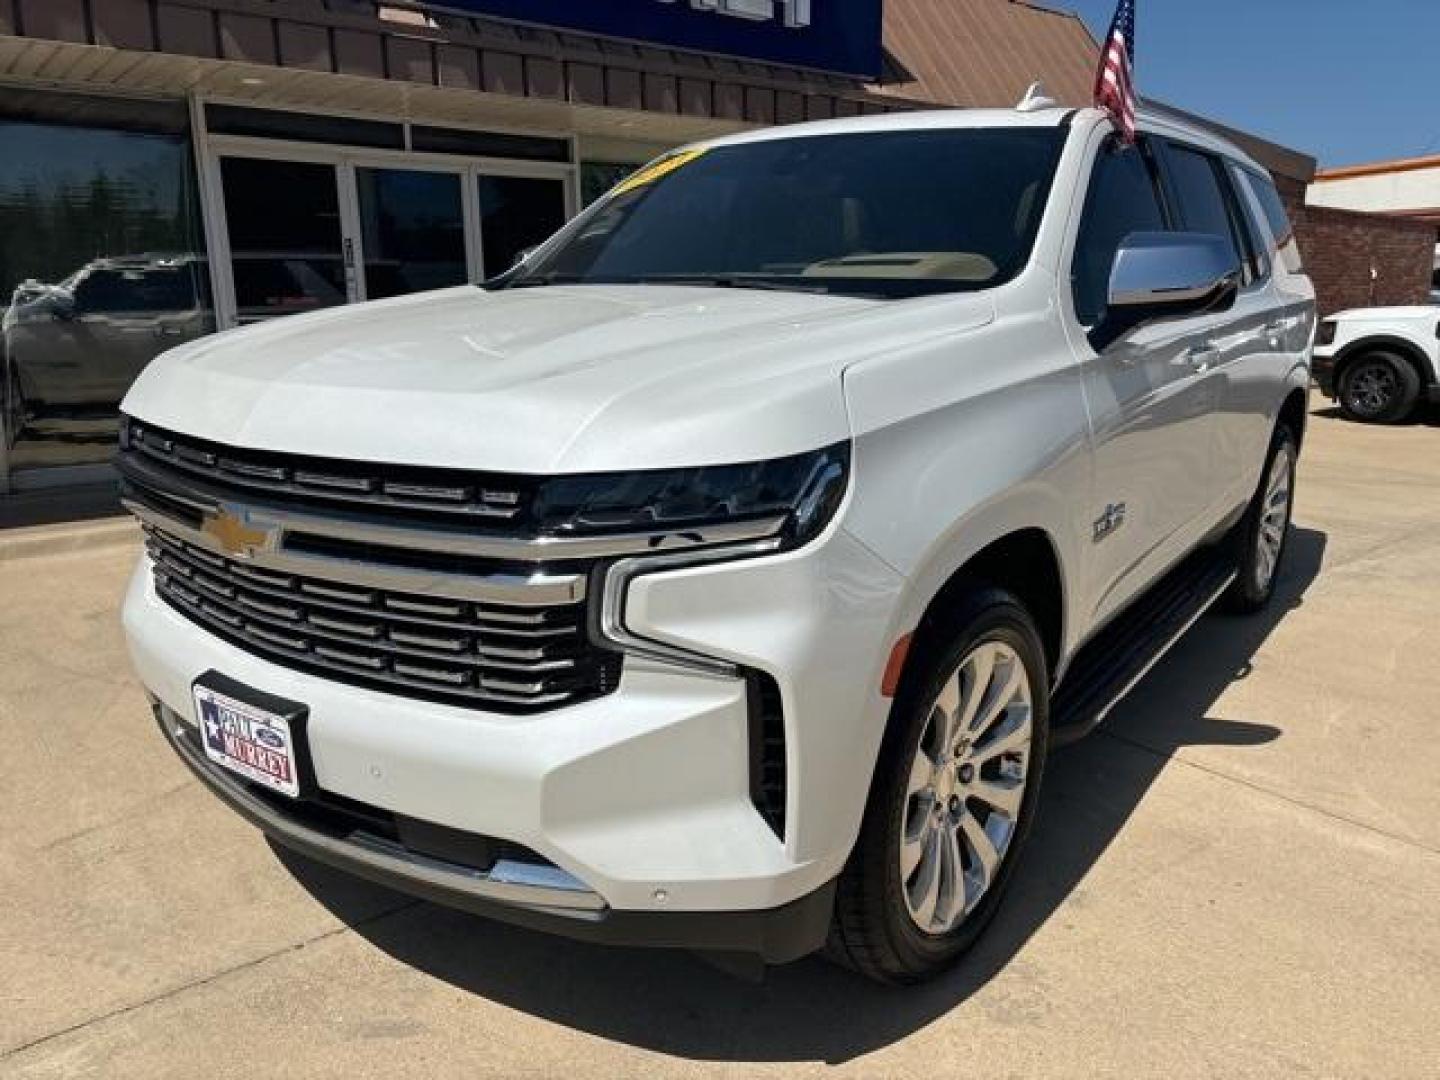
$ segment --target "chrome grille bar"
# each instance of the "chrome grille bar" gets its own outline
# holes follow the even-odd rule
[[[449,598],[413,598],[377,590],[342,590],[322,586],[318,594],[304,575],[253,574],[250,565],[215,555],[153,525],[143,526],[157,593],[186,617],[264,657],[348,681],[373,682],[398,692],[493,708],[533,709],[574,702],[612,689],[618,676],[618,658],[590,644],[585,630],[583,601],[536,610],[502,610],[503,605]],[[426,615],[396,609],[397,605],[433,609]],[[505,621],[507,617],[523,617],[523,623]]]

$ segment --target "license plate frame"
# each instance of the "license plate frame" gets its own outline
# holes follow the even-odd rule
[[[308,709],[307,705],[260,691],[213,670],[207,672],[192,683],[192,694],[199,746],[208,761],[232,777],[293,801],[306,798],[316,788],[308,744]]]

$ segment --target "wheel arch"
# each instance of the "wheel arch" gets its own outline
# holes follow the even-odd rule
[[[1295,388],[1288,393],[1277,414],[1277,423],[1288,423],[1296,437],[1297,449],[1303,445],[1308,421],[1308,390],[1304,388]]]
[[[1034,619],[1042,641],[1048,675],[1052,683],[1062,658],[1066,629],[1066,579],[1058,548],[1049,532],[1039,527],[1024,527],[999,536],[971,555],[949,574],[928,600],[912,634],[901,677],[902,681],[923,670],[925,658],[943,646],[950,616],[967,590],[987,585],[1013,593]]]

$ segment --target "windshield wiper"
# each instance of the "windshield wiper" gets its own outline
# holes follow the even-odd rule
[[[827,293],[832,290],[824,283],[800,279],[792,279],[781,277],[756,277],[741,275],[657,275],[637,278],[636,283],[764,290],[771,291],[791,291],[813,293]]]

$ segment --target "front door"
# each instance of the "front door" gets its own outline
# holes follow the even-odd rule
[[[1115,337],[1104,332],[1110,271],[1119,246],[1131,233],[1169,230],[1173,220],[1160,194],[1157,166],[1147,145],[1124,147],[1112,139],[1098,152],[1076,242],[1072,292],[1076,321],[1087,331],[1075,338],[1092,422],[1093,488],[1086,523],[1090,531],[1094,621],[1103,622],[1146,588],[1194,544],[1214,497],[1213,454],[1216,387],[1211,373],[1210,323],[1205,317],[1149,324]]]

